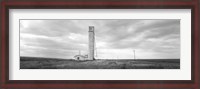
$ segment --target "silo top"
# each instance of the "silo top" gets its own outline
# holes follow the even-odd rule
[[[94,32],[94,26],[89,26],[89,32]]]

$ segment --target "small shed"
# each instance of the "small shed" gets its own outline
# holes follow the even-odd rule
[[[88,58],[88,56],[86,55],[76,55],[74,56],[75,60],[87,60]]]

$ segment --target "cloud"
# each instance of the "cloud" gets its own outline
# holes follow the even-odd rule
[[[34,56],[44,57],[67,58],[73,58],[74,55],[78,54],[78,50],[81,50],[82,54],[87,54],[88,46],[88,32],[89,26],[95,26],[95,38],[98,55],[98,58],[123,58],[127,59],[133,58],[132,50],[135,49],[137,53],[137,58],[180,58],[180,20],[137,20],[132,19],[128,20],[20,20],[20,56]]]

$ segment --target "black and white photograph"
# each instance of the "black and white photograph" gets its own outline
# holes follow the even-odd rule
[[[19,34],[20,45],[20,69],[180,69],[180,19],[21,19],[19,23],[20,35]]]

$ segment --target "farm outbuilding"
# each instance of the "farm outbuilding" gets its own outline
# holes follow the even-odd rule
[[[87,55],[83,56],[85,55],[76,55],[74,56],[75,60],[87,60],[88,58],[88,56]]]

